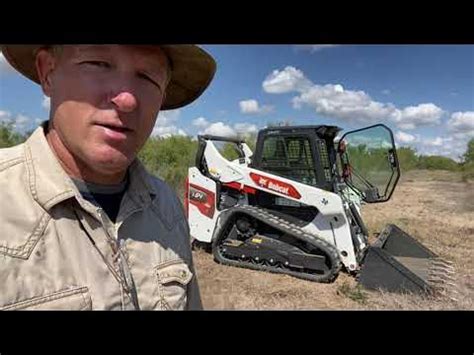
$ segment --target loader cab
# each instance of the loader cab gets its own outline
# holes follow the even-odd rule
[[[336,150],[334,146],[334,138],[341,129],[335,126],[322,126],[288,126],[267,128],[259,132],[256,148],[252,162],[251,167],[257,169],[329,191],[334,191],[335,185]]]
[[[337,192],[341,183],[348,186],[360,196],[363,201],[370,203],[388,201],[391,196],[400,177],[400,172],[393,134],[389,128],[382,123],[345,133],[338,142],[336,149],[335,139],[341,128],[334,126],[295,126],[267,128],[259,132],[256,148],[252,162],[251,167],[332,192]]]

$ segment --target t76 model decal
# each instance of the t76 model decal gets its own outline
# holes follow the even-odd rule
[[[212,192],[202,187],[193,184],[189,184],[189,203],[196,206],[202,214],[210,218],[213,218],[215,210],[215,194]]]

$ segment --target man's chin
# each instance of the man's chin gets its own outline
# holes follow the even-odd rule
[[[102,172],[106,174],[110,174],[119,173],[125,171],[130,165],[133,161],[134,158],[129,157],[121,153],[114,151],[115,152],[99,153],[92,157],[91,165],[97,170]]]

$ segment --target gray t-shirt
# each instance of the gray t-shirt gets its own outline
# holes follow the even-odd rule
[[[103,209],[109,217],[111,221],[115,223],[123,196],[128,186],[128,177],[122,183],[115,185],[104,185],[87,182],[73,178],[72,180],[83,197],[85,199]]]

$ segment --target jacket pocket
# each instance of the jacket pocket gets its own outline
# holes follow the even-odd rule
[[[177,260],[158,265],[155,269],[159,287],[161,308],[168,310],[183,310],[186,308],[187,300],[187,286],[193,277],[193,274],[186,263],[181,260]]]
[[[1,307],[0,310],[92,310],[92,301],[87,287],[76,287],[74,288],[66,289],[43,296],[36,297]]]

